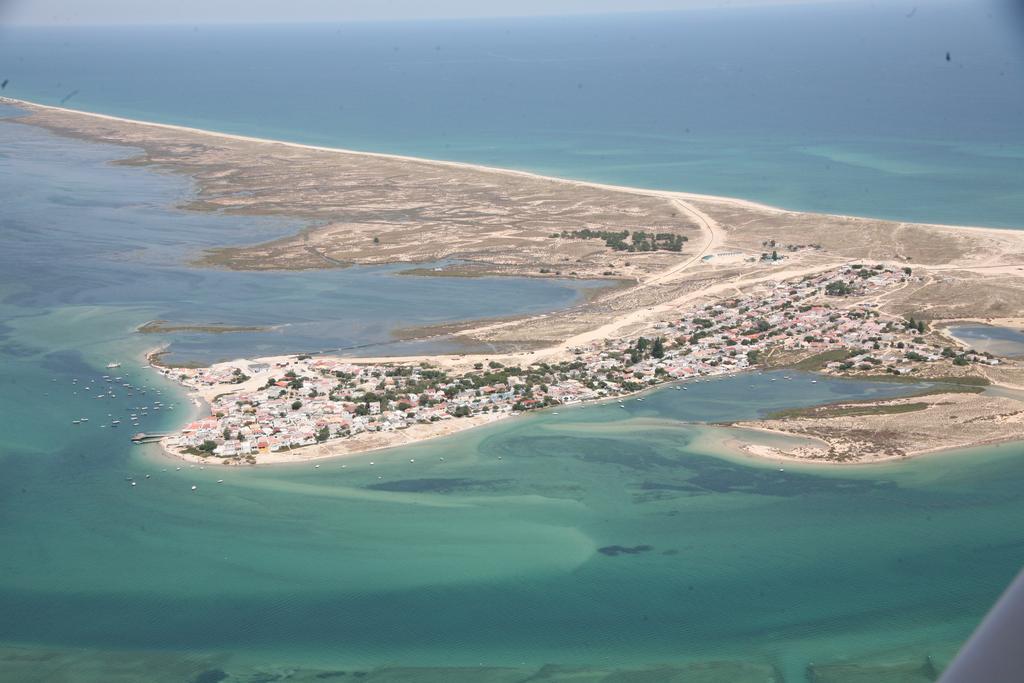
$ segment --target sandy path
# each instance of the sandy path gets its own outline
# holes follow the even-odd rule
[[[677,198],[672,198],[672,203],[696,221],[707,236],[704,247],[690,259],[649,277],[641,284],[646,285],[657,285],[674,280],[689,267],[700,262],[700,260],[712,250],[718,248],[724,240],[722,230],[715,220],[689,203]]]
[[[642,308],[617,317],[608,323],[568,338],[559,344],[528,352],[456,355],[452,354],[407,356],[391,356],[346,358],[347,362],[373,364],[410,363],[430,362],[446,367],[458,366],[490,360],[499,360],[507,364],[515,364],[521,362],[531,363],[567,354],[574,348],[621,335],[624,329],[650,322],[675,312],[685,304],[712,295],[760,283],[786,280],[826,271],[840,265],[844,261],[836,261],[807,267],[782,270],[744,278],[733,278],[705,288],[684,294],[674,299],[654,306]]]

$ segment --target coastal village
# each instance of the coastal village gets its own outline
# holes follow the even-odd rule
[[[793,281],[774,282],[733,298],[692,305],[653,325],[642,337],[605,340],[570,350],[568,359],[510,367],[493,359],[456,372],[428,363],[366,364],[350,359],[302,355],[267,362],[235,361],[204,368],[162,368],[162,373],[211,399],[209,415],[191,422],[163,442],[166,449],[183,456],[235,464],[256,464],[263,455],[327,443],[467,418],[499,418],[541,408],[622,397],[662,383],[732,373],[767,364],[776,356],[794,355],[821,359],[816,369],[833,374],[916,374],[929,364],[998,364],[997,358],[942,345],[942,338],[927,334],[925,323],[881,313],[876,298],[897,287],[913,284],[915,276],[910,268],[880,264],[852,264]]]

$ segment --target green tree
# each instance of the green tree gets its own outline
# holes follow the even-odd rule
[[[840,280],[835,280],[828,283],[825,288],[826,294],[832,296],[843,296],[851,292],[850,286],[846,283]]]

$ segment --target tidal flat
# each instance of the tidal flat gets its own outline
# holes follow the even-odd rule
[[[140,395],[95,399],[74,385],[106,375],[105,364],[121,360],[118,377],[181,410],[189,409],[179,391],[140,366],[150,343],[133,332],[145,320],[217,320],[240,326],[283,325],[280,332],[218,335],[180,331],[170,345],[180,361],[388,342],[396,323],[426,325],[571,307],[585,285],[551,280],[398,278],[389,266],[250,274],[188,267],[209,248],[275,241],[301,232],[303,221],[243,213],[178,211],[196,190],[181,175],[112,163],[125,149],[60,138],[21,126],[5,140],[0,175],[12,192],[2,222],[11,239],[2,254],[0,356],[7,388],[0,401],[6,419],[0,478],[0,614],[0,680],[240,682],[294,680],[456,681],[718,679],[764,681],[932,680],[1024,561],[1018,530],[1024,513],[1024,463],[1018,443],[851,469],[758,462],[727,447],[721,430],[692,422],[759,418],[767,410],[888,396],[877,384],[834,380],[802,383],[799,394],[746,376],[704,383],[689,392],[656,392],[624,409],[596,406],[527,417],[438,441],[343,463],[222,472],[165,460],[153,448],[129,446],[126,430],[100,429],[100,418],[144,404]],[[911,228],[885,247],[938,267],[967,253],[956,239],[929,242]],[[946,316],[963,309],[957,298],[976,275],[950,269],[935,275],[924,301]],[[992,268],[990,309],[1019,296],[1010,276]],[[801,242],[800,224],[782,225],[775,214],[756,225]],[[842,259],[854,257],[852,218],[833,239]],[[173,429],[178,412],[148,415],[147,430]],[[708,215],[727,223],[735,206],[712,205]],[[738,244],[759,253],[762,239],[752,229]]]

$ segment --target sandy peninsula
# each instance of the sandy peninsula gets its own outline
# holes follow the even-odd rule
[[[623,354],[642,338],[664,337],[674,358],[701,345],[681,338],[679,325],[729,301],[777,295],[781,288],[816,278],[858,280],[853,268],[884,268],[885,286],[834,295],[825,293],[826,282],[800,306],[826,306],[842,317],[877,311],[879,323],[892,323],[877,347],[865,337],[845,346],[857,363],[819,364],[821,371],[852,376],[973,377],[995,386],[1024,387],[1024,377],[1017,361],[981,357],[942,333],[944,322],[969,319],[991,323],[1024,319],[1024,231],[920,224],[791,211],[735,199],[572,181],[467,164],[309,146],[136,121],[5,99],[26,114],[1,120],[3,125],[33,125],[63,135],[135,149],[118,163],[154,167],[192,177],[196,191],[183,208],[243,215],[284,215],[305,223],[300,233],[267,243],[209,250],[195,262],[198,267],[261,270],[339,268],[350,264],[429,263],[449,259],[460,273],[614,279],[622,283],[570,309],[500,321],[454,326],[448,339],[469,349],[486,347],[500,352],[419,357],[359,359],[358,363],[397,367],[425,364],[462,378],[480,371],[475,365],[495,363],[529,372],[532,366],[571,363],[583,352]],[[818,438],[830,446],[798,457],[837,462],[907,456],[939,447],[1024,438],[1018,418],[1019,399],[979,392],[916,401],[927,406],[849,415],[826,414],[780,417],[749,426]],[[766,344],[750,366],[799,364],[822,354],[812,332],[774,348]],[[451,432],[440,420],[385,437],[359,437],[370,448],[385,447]],[[909,348],[895,346],[909,319],[926,324]],[[327,455],[349,451],[328,441],[307,451]],[[748,333],[751,320],[729,321],[731,334]],[[494,420],[475,414],[459,417],[460,427]],[[927,414],[933,439],[921,439],[919,425]],[[716,334],[726,330],[724,318],[713,327]]]

